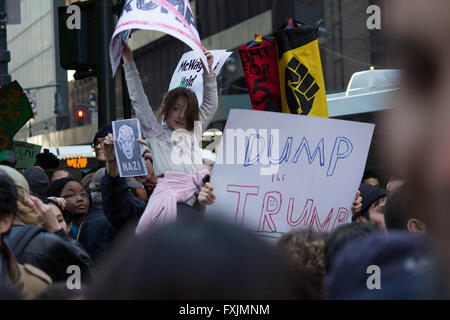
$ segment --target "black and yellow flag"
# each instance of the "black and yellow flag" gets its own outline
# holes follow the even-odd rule
[[[282,112],[287,113],[324,117],[328,117],[328,113],[325,87],[322,68],[318,44],[317,29],[313,27],[304,25],[299,25],[293,28],[285,30],[275,33],[278,51],[279,63],[280,86],[282,105]]]

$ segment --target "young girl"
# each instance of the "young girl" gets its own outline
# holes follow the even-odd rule
[[[209,51],[205,50],[208,63],[208,69],[204,68],[203,78],[204,82],[203,103],[199,108],[195,93],[188,89],[181,87],[172,90],[167,93],[160,108],[160,112],[164,119],[164,124],[160,123],[153,112],[146,96],[130,48],[125,44],[122,56],[124,61],[125,75],[132,105],[141,124],[143,136],[151,150],[155,175],[160,178],[146,209],[138,225],[137,232],[143,231],[156,223],[173,220],[176,215],[176,202],[185,202],[192,206],[196,199],[195,194],[199,192],[203,185],[204,178],[209,174],[203,167],[200,147],[194,144],[200,142],[201,134],[206,130],[218,107],[218,98],[216,76],[212,71],[213,57]],[[188,138],[181,142],[173,138],[174,131],[178,129],[184,129],[183,134]],[[194,130],[196,120],[201,124],[201,130]],[[208,194],[213,192],[211,186],[207,183]],[[180,153],[184,153],[181,157],[182,161],[174,155]],[[178,152],[173,152],[175,147]]]

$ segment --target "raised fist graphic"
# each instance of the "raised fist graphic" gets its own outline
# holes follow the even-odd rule
[[[287,103],[291,112],[297,114],[308,115],[312,109],[315,96],[320,89],[312,75],[308,72],[308,68],[297,60],[295,57],[292,57],[286,67],[285,73],[286,95]]]

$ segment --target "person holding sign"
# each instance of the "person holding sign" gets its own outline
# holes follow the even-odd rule
[[[132,105],[141,124],[143,136],[146,140],[152,153],[155,173],[159,178],[158,183],[137,228],[138,234],[156,223],[170,220],[176,216],[176,202],[185,202],[190,205],[194,204],[196,200],[195,194],[199,192],[205,183],[205,177],[210,173],[203,168],[201,150],[199,146],[202,132],[207,128],[218,107],[218,97],[216,77],[213,71],[213,62],[214,58],[210,52],[205,49],[208,65],[204,67],[204,98],[200,108],[194,91],[181,87],[175,88],[167,93],[160,108],[160,115],[164,123],[160,123],[152,110],[144,91],[130,48],[124,43],[123,56],[125,75]]]

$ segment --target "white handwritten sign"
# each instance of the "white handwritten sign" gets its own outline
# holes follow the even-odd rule
[[[133,29],[142,29],[159,31],[173,36],[177,38],[193,49],[201,58],[202,62],[207,66],[207,62],[196,26],[195,17],[190,6],[189,0],[127,0],[112,37],[110,44],[110,56],[113,74],[114,75],[120,62],[123,47],[121,43],[121,38],[126,41],[129,35],[119,35],[123,32]]]
[[[203,67],[200,56],[194,51],[189,51],[183,55],[178,64],[173,75],[169,86],[169,90],[182,86],[190,89],[196,93],[199,106],[201,106],[203,99]],[[214,56],[213,71],[215,74],[219,74],[226,61],[232,53],[225,50],[212,50],[209,52]]]
[[[216,202],[209,207],[207,216],[223,215],[239,225],[243,225],[265,237],[277,238],[283,233],[297,227],[311,227],[318,231],[331,231],[339,225],[351,221],[351,206],[362,177],[374,128],[372,124],[272,112],[249,110],[231,110],[216,158],[211,180],[216,196]]]

